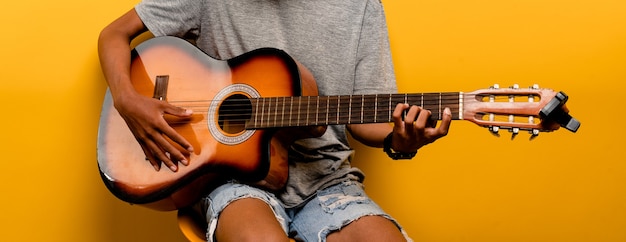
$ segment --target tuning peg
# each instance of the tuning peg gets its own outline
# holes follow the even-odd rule
[[[540,132],[538,129],[533,129],[528,132],[531,134],[531,135],[529,139],[530,140],[532,141],[533,140],[537,137],[538,137],[538,136]]]
[[[539,89],[539,85],[537,84],[532,84],[534,85],[528,88],[532,89],[536,89],[535,90]]]
[[[519,89],[519,85],[517,84],[512,85],[514,86],[510,86],[511,89]]]
[[[510,131],[512,133],[511,140],[513,140],[519,133],[519,128],[511,128]]]
[[[494,136],[500,137],[499,132],[500,127],[496,126],[491,126],[490,125],[489,130]]]
[[[489,88],[492,89],[499,89],[499,87],[500,89],[499,84],[494,84],[494,85]]]

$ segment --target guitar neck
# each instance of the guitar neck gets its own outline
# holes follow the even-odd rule
[[[420,106],[431,111],[431,119],[441,120],[444,108],[448,107],[452,112],[452,119],[462,119],[463,92],[444,92],[440,93],[387,94],[386,94],[348,95],[330,96],[271,97],[250,99],[251,116],[246,125],[246,129],[257,129],[283,127],[348,124],[381,123],[392,122],[393,111],[398,103],[405,103]]]

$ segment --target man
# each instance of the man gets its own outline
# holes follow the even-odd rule
[[[396,87],[391,60],[385,19],[382,4],[377,0],[324,1],[320,0],[297,1],[271,0],[237,1],[201,0],[145,0],[106,27],[99,37],[99,51],[102,68],[111,91],[115,107],[124,119],[142,147],[149,161],[158,170],[163,163],[175,173],[179,164],[188,165],[185,155],[168,142],[167,137],[191,153],[194,149],[187,140],[172,129],[163,118],[163,113],[187,118],[192,112],[155,99],[138,95],[130,83],[130,40],[148,30],[156,36],[170,35],[192,40],[201,49],[217,59],[228,59],[260,47],[272,47],[284,50],[311,70],[317,82],[320,95],[346,95],[396,92]],[[428,122],[430,111],[406,104],[398,104],[393,113],[393,126],[386,124],[331,125],[321,137],[298,140],[292,145],[289,154],[289,179],[285,188],[275,194],[234,181],[223,185],[214,190],[197,204],[206,212],[208,226],[207,237],[209,241],[286,241],[289,236],[306,241],[399,241],[410,240],[396,222],[365,195],[362,189],[363,173],[349,164],[353,150],[347,144],[347,130],[356,140],[373,147],[383,147],[386,137],[389,155],[410,158],[421,147],[447,134],[451,118],[450,110],[446,108],[440,126],[435,128]]]

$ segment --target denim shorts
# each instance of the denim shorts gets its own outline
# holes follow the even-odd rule
[[[412,241],[396,221],[386,213],[366,195],[360,183],[354,182],[344,182],[316,192],[316,196],[311,199],[303,206],[295,208],[285,208],[282,204],[272,193],[247,185],[236,183],[227,183],[214,190],[198,204],[205,213],[208,225],[207,232],[207,238],[209,242],[214,241],[214,234],[220,212],[230,203],[239,199],[248,198],[254,198],[262,200],[270,206],[283,229],[289,236],[299,241],[317,241],[324,242],[330,233],[338,230],[361,217],[374,215],[385,217],[395,224],[408,241]]]

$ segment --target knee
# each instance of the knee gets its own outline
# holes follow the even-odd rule
[[[217,227],[215,233],[215,237],[218,242],[231,241],[264,241],[271,242],[288,241],[288,237],[278,221],[270,207],[264,202],[255,198],[244,198],[231,203],[221,213],[217,222]]]
[[[237,241],[238,242],[289,242],[289,239],[284,233],[280,234],[275,233],[266,231],[254,231],[242,228],[239,234],[228,237],[216,237],[216,241],[219,242]]]

